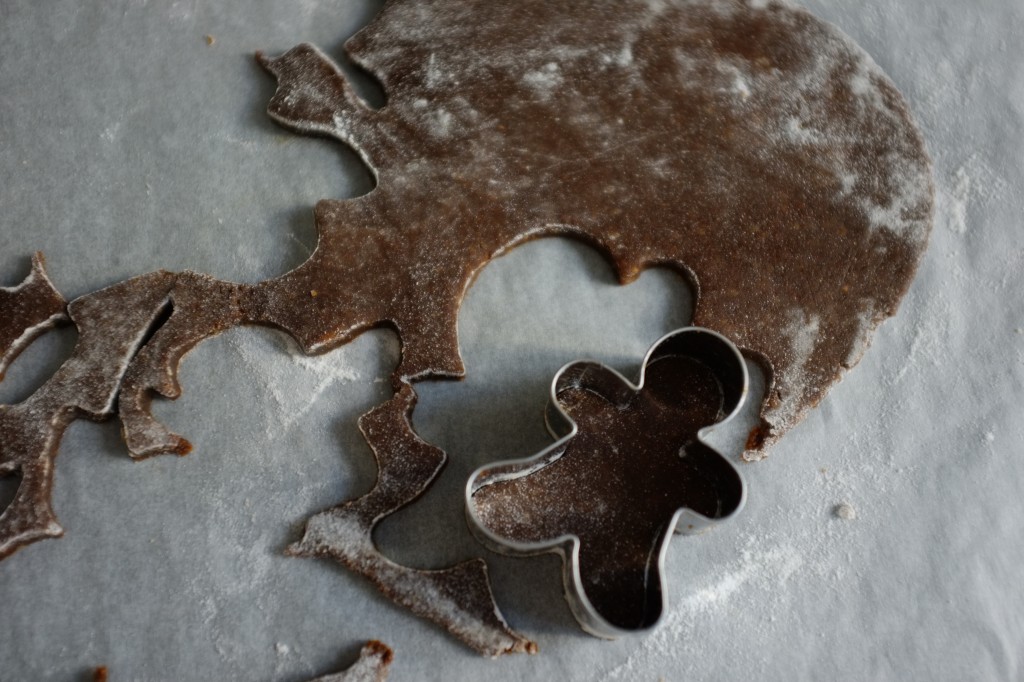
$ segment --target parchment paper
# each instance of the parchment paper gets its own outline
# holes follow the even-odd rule
[[[469,293],[460,320],[467,381],[421,385],[415,426],[452,456],[440,482],[421,502],[385,522],[379,543],[397,561],[433,567],[478,554],[488,557],[499,603],[511,624],[539,640],[541,654],[488,661],[382,598],[367,582],[329,563],[281,556],[308,514],[370,489],[376,472],[354,418],[389,395],[385,378],[398,357],[394,336],[375,331],[325,358],[303,359],[283,336],[263,330],[234,330],[201,346],[183,365],[184,398],[157,411],[196,444],[192,456],[132,463],[123,450],[116,423],[73,425],[58,457],[55,506],[67,536],[29,546],[0,564],[0,680],[80,680],[95,666],[108,665],[112,680],[301,680],[350,665],[364,639],[381,638],[396,650],[392,680],[909,680],[1023,679],[1024,673],[1024,227],[1024,6],[1019,1],[815,0],[808,8],[837,24],[870,52],[908,98],[935,161],[938,213],[929,250],[898,316],[883,326],[862,362],[764,462],[741,466],[751,493],[742,516],[704,536],[675,538],[669,551],[670,615],[658,632],[607,643],[579,632],[562,598],[557,558],[507,559],[485,553],[464,529],[461,490],[469,471],[486,461],[530,455],[549,443],[541,418],[551,374],[568,360],[594,356],[633,376],[646,347],[664,332],[687,323],[690,292],[678,277],[654,270],[629,287],[617,287],[604,260],[586,247],[558,240],[527,244],[489,266]],[[69,298],[156,268],[192,269],[243,282],[264,279],[299,265],[314,242],[311,209],[318,198],[354,196],[370,189],[371,177],[347,149],[277,129],[262,112],[275,86],[250,57],[257,48],[276,53],[310,40],[340,59],[342,42],[377,11],[379,3],[167,0],[96,3],[4,1],[0,10],[0,284],[20,282],[33,251],[44,250],[53,282]],[[44,337],[23,355],[0,386],[0,403],[24,399],[69,353],[75,334],[67,329]],[[836,518],[839,503],[852,505],[856,519]]]

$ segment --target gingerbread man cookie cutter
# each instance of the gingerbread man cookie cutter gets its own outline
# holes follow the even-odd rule
[[[472,532],[485,546],[499,553],[522,556],[554,552],[562,557],[564,591],[571,610],[584,630],[605,639],[645,631],[657,626],[665,609],[665,561],[669,540],[674,533],[696,533],[736,515],[745,504],[746,488],[736,466],[704,441],[711,431],[734,418],[748,395],[748,373],[741,353],[726,337],[708,329],[690,327],[671,332],[657,341],[646,354],[637,385],[598,361],[577,361],[563,366],[554,376],[545,418],[555,443],[530,458],[489,463],[472,473],[465,488],[467,521]]]

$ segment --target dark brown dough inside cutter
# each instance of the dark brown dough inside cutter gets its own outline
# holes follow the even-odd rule
[[[737,356],[715,337],[698,330],[682,330],[657,345],[646,365],[642,388],[636,390],[608,367],[592,362],[576,362],[564,369],[555,380],[554,401],[577,429],[537,457],[486,467],[471,479],[468,501],[471,521],[505,545],[499,551],[530,553],[560,549],[566,554],[566,587],[574,590],[578,573],[579,587],[590,606],[608,623],[622,631],[651,627],[663,613],[661,557],[679,509],[689,509],[710,520],[729,516],[743,504],[743,483],[735,469],[720,454],[697,439],[700,430],[724,420],[737,406],[746,382]],[[578,555],[564,542],[567,537],[578,543]]]

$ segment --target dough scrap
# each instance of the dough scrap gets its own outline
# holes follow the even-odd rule
[[[386,682],[393,659],[393,651],[385,644],[376,640],[371,640],[363,646],[356,662],[344,671],[319,677],[309,682]]]

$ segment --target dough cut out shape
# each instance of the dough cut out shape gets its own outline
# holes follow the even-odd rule
[[[737,413],[747,393],[746,369],[741,355],[727,339],[705,329],[687,328],[665,336],[648,351],[637,386],[603,364],[585,360],[562,367],[551,386],[552,433],[569,432],[550,447],[530,458],[486,465],[472,474],[466,486],[466,510],[470,527],[484,544],[497,551],[510,554],[558,553],[563,559],[563,579],[567,599],[579,623],[592,634],[610,637],[655,626],[664,611],[665,591],[663,564],[672,531],[694,532],[738,512],[746,497],[741,476],[726,458],[700,439],[711,428]]]
[[[770,383],[760,426],[750,435],[750,457],[761,454],[818,402],[865,349],[876,326],[895,311],[913,276],[931,228],[932,190],[929,158],[901,95],[871,59],[841,32],[800,9],[761,0],[575,2],[572,13],[551,2],[481,3],[468,0],[392,0],[373,22],[345,45],[348,55],[382,83],[388,104],[375,110],[357,96],[335,64],[315,48],[304,44],[277,58],[258,57],[279,82],[268,111],[276,121],[299,132],[334,138],[356,149],[376,175],[377,187],[363,198],[321,201],[314,210],[319,245],[306,263],[281,277],[254,284],[227,283],[194,272],[146,274],[77,299],[67,309],[80,334],[71,358],[25,402],[0,409],[0,475],[21,474],[15,500],[0,517],[0,559],[28,543],[62,533],[50,504],[54,459],[62,432],[73,419],[120,417],[130,455],[185,454],[192,446],[151,416],[152,396],[178,397],[177,372],[182,357],[200,342],[238,324],[269,325],[291,334],[306,353],[326,353],[374,327],[391,326],[402,340],[401,361],[391,380],[397,395],[363,419],[387,428],[363,429],[381,464],[378,487],[364,498],[314,516],[294,553],[330,556],[375,581],[387,595],[440,624],[486,655],[534,650],[531,642],[509,630],[481,588],[468,601],[446,587],[472,575],[471,584],[488,586],[482,560],[438,572],[393,571],[368,538],[376,521],[420,496],[443,466],[445,454],[422,443],[409,426],[416,380],[464,374],[457,339],[458,305],[475,275],[487,262],[528,239],[560,235],[583,240],[607,256],[624,284],[655,264],[687,275],[695,290],[694,324],[723,333],[766,369]],[[34,286],[30,313],[1,320],[4,363],[56,314],[55,290]]]

